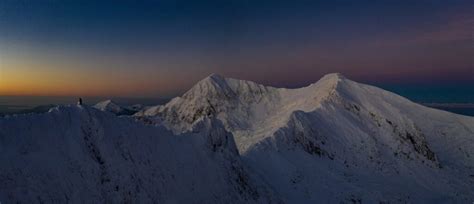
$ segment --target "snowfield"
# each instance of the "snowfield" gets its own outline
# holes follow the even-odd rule
[[[117,116],[109,112],[120,112],[119,107],[109,101],[97,104],[96,109],[85,106],[70,106],[53,108],[48,113],[7,116],[0,119],[0,201],[7,203],[19,201],[24,203],[43,202],[101,203],[105,202],[176,203],[469,203],[474,201],[474,117],[464,116],[426,107],[384,90],[352,81],[339,74],[328,74],[314,84],[298,89],[273,88],[248,81],[226,78],[213,74],[199,82],[181,97],[175,98],[165,105],[150,107],[140,111],[133,116]]]

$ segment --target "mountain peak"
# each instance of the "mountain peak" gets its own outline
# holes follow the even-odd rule
[[[338,88],[341,84],[341,82],[347,81],[347,77],[346,79],[342,74],[338,73],[329,73],[320,78],[318,81],[308,86],[317,90],[321,93],[318,94],[320,95],[323,93],[329,93]]]
[[[220,80],[224,79],[224,77],[220,75],[215,73],[211,73],[210,75],[205,78],[207,78],[215,80]]]
[[[123,108],[116,104],[113,100],[109,99],[100,102],[95,105],[94,104],[94,108],[104,111],[110,111],[108,112],[118,113],[123,111]]]
[[[201,80],[197,83],[187,92],[182,97],[188,98],[203,97],[201,96],[207,97],[215,95],[231,95],[232,91],[227,82],[227,79],[217,74],[214,74],[214,73]]]
[[[325,75],[320,79],[322,80],[335,81],[339,81],[344,80],[347,78],[340,73],[330,73]]]
[[[113,100],[109,99],[106,100],[98,102],[95,106],[105,106],[112,105],[116,105],[116,104]]]
[[[198,82],[196,85],[205,84],[209,84],[220,85],[224,84],[226,79],[220,75],[218,74],[213,73]]]
[[[100,103],[106,104],[115,103],[113,100],[109,99],[99,102]]]

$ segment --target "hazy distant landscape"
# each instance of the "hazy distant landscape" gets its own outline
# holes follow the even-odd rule
[[[64,96],[62,97],[35,96],[34,96],[0,96],[0,115],[33,112],[35,108],[40,107],[59,105],[76,104],[79,97]],[[136,104],[149,105],[163,104],[171,99],[149,98],[121,98],[113,97],[114,100],[123,105],[132,105]],[[109,99],[108,97],[82,97],[85,103],[86,104],[93,105],[101,101]]]

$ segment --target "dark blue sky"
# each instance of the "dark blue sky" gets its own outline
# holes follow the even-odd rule
[[[474,79],[473,54],[473,1],[438,1],[434,0],[404,1],[183,1],[16,1],[5,0],[0,3],[0,55],[4,60],[1,65],[4,82],[12,74],[30,73],[28,86],[34,86],[34,78],[49,79],[36,82],[45,90],[24,91],[27,82],[9,80],[10,84],[26,83],[17,89],[18,94],[65,94],[66,87],[78,93],[86,92],[77,83],[85,80],[103,88],[91,94],[96,95],[108,94],[126,96],[172,95],[181,92],[200,79],[211,73],[219,73],[225,76],[247,79],[278,86],[296,87],[316,81],[325,73],[340,72],[352,79],[372,83],[402,84],[425,83],[473,84]],[[62,81],[60,76],[76,76],[81,80]],[[0,95],[10,93],[0,89]],[[43,83],[61,84],[57,87]]]

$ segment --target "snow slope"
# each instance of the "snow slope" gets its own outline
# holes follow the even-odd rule
[[[216,118],[222,122],[227,130],[233,133],[240,153],[253,170],[273,186],[284,200],[290,203],[298,202],[302,203],[352,201],[377,202],[471,202],[474,198],[474,125],[474,118],[450,113],[421,106],[397,95],[372,86],[356,83],[339,74],[328,74],[314,84],[298,89],[288,89],[268,87],[248,81],[224,78],[218,75],[211,75],[198,83],[181,97],[177,97],[167,104],[150,108],[135,115],[141,118],[152,118],[177,133],[187,131],[193,122],[203,117]]]
[[[202,118],[196,122],[188,133],[174,135],[162,126],[147,126],[130,118],[121,117],[84,106],[57,107],[46,113],[9,116],[0,119],[0,200],[5,203],[69,203],[117,203],[121,202],[146,203],[256,203],[276,201],[269,187],[249,172],[240,159],[232,135],[225,131],[219,121]]]

